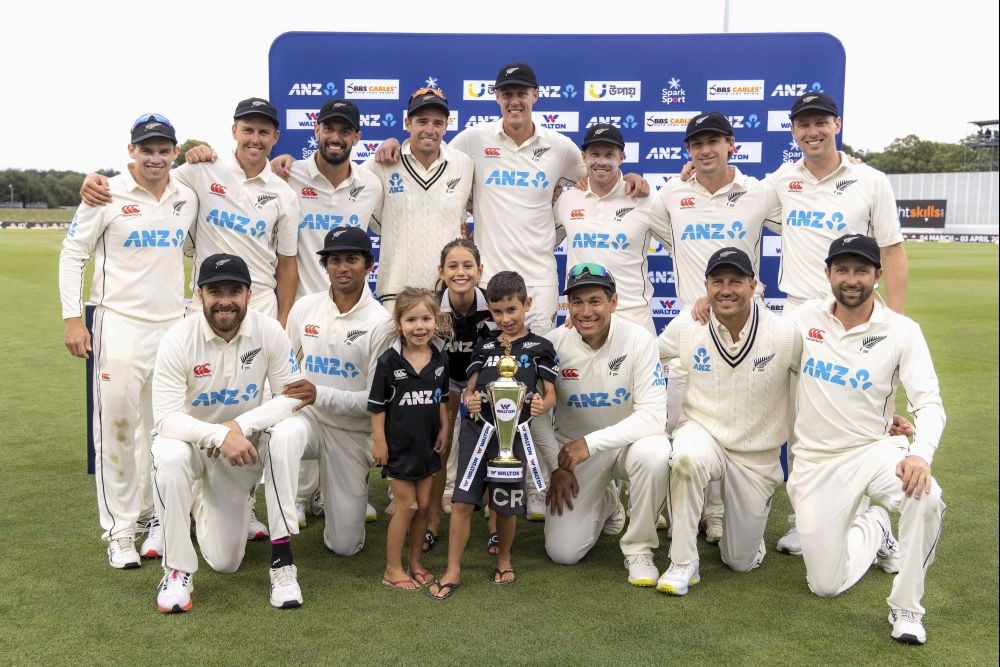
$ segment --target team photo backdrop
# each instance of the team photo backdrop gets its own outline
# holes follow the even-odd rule
[[[624,171],[642,174],[656,190],[679,172],[688,158],[682,139],[688,120],[703,111],[720,111],[733,123],[738,153],[731,161],[745,173],[761,178],[801,156],[790,134],[789,110],[795,97],[809,91],[824,91],[843,105],[845,54],[840,41],[826,33],[666,35],[513,35],[337,33],[292,32],[281,35],[273,42],[269,57],[269,98],[282,114],[281,136],[273,155],[287,153],[303,160],[318,148],[313,133],[316,115],[326,98],[339,97],[352,100],[360,107],[362,137],[352,156],[359,163],[370,157],[384,138],[405,139],[405,105],[411,92],[426,85],[442,89],[452,109],[446,141],[464,128],[500,117],[492,89],[498,69],[508,62],[525,61],[535,69],[539,82],[539,98],[533,109],[534,123],[565,134],[579,145],[588,126],[602,122],[620,126],[627,143]],[[649,250],[649,274],[654,286],[653,315],[658,332],[679,312],[670,258],[655,240]],[[785,296],[777,289],[780,240],[768,232],[763,239],[761,275],[769,308],[781,310]],[[556,250],[561,286],[565,269],[564,247]],[[378,263],[371,276],[373,287]]]

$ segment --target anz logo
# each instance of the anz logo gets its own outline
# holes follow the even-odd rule
[[[185,234],[184,230],[180,229],[174,230],[155,229],[151,230],[133,230],[128,236],[123,244],[125,248],[169,247],[177,247],[183,242]],[[72,235],[75,234],[75,229],[71,228]]]
[[[393,172],[390,177],[389,182],[389,194],[399,194],[404,192],[404,185],[401,177],[398,172]]]
[[[699,347],[694,356],[694,363],[693,370],[701,372],[711,372],[711,359],[705,347]]]
[[[842,231],[847,227],[843,213],[836,211],[829,215],[823,211],[797,210],[793,209],[786,218],[785,226]]]
[[[417,390],[405,392],[401,398],[398,405],[402,406],[409,405],[431,405],[441,403],[442,392],[440,388],[433,390]]]
[[[623,387],[617,387],[612,393],[605,392],[575,393],[570,395],[565,404],[570,407],[581,408],[593,408],[612,407],[624,404],[630,399],[631,393]]]
[[[339,359],[334,357],[326,357],[312,354],[305,356],[304,363],[306,372],[314,374],[336,376],[348,378],[352,378],[356,377],[360,374],[355,365],[350,362],[343,362]]]
[[[345,216],[332,214],[316,214],[310,213],[304,216],[298,227],[299,229],[320,230],[327,231],[345,226],[354,227],[360,227],[360,218],[356,214],[350,216],[345,222]]]
[[[693,241],[702,240],[719,240],[742,239],[746,235],[746,231],[741,221],[736,220],[727,225],[723,223],[705,223],[689,224],[684,227],[681,236],[681,240],[689,240]]]
[[[267,232],[267,223],[263,220],[258,220],[252,223],[250,218],[235,213],[220,209],[213,209],[206,215],[206,222],[221,228],[231,230],[237,233],[254,238],[264,238]]]
[[[538,171],[533,175],[528,171],[502,170],[497,169],[492,171],[485,181],[485,185],[490,185],[506,187],[532,187],[538,189],[544,189],[548,187],[549,183],[544,172]]]
[[[630,247],[626,234],[620,233],[613,235],[606,233],[581,233],[579,232],[573,235],[572,244],[572,248],[586,248],[603,249],[624,250]]]
[[[518,368],[529,368],[531,365],[531,361],[527,354],[522,354],[515,358]],[[493,367],[497,366],[502,356],[498,355],[492,355],[486,359],[483,365],[485,367]],[[485,345],[483,349],[486,349]]]
[[[810,357],[803,367],[803,373],[818,380],[841,386],[849,386],[853,389],[864,391],[868,390],[873,384],[870,380],[870,370],[862,368],[852,372],[850,368],[831,362],[826,362]]]
[[[208,407],[216,405],[238,405],[242,402],[246,402],[258,398],[260,394],[260,388],[255,384],[248,384],[245,390],[224,388],[217,391],[202,392],[196,397],[192,403],[192,407]]]

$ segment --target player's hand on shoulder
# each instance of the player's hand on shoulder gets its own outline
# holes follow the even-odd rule
[[[221,444],[218,448],[222,456],[233,466],[238,467],[255,463],[258,459],[258,454],[254,445],[239,432],[230,428],[230,430]]]
[[[300,403],[292,410],[296,412],[309,405],[313,404],[316,398],[317,392],[315,385],[306,379],[300,379],[285,386],[281,394],[289,398],[300,400]]]
[[[401,150],[400,143],[394,138],[390,138],[383,141],[376,150],[374,157],[377,164],[390,165],[397,163],[401,157]]]
[[[927,461],[918,455],[908,455],[896,466],[896,475],[902,480],[903,490],[906,496],[918,499],[924,494],[930,492],[932,480],[931,469]]]
[[[692,318],[697,322],[703,325],[709,324],[710,302],[707,297],[700,297],[692,307],[691,314]]]
[[[546,502],[551,513],[562,516],[564,507],[573,510],[573,499],[577,497],[579,490],[579,485],[574,473],[562,468],[558,468],[552,472],[548,489],[546,493]]]
[[[292,166],[295,160],[290,154],[282,154],[271,159],[270,162],[271,171],[281,178],[287,181],[290,175]]]
[[[582,191],[586,191],[589,186],[589,177],[585,175],[576,181],[574,185],[575,188]]]
[[[644,198],[649,196],[650,192],[650,185],[646,180],[636,173],[629,173],[622,176],[625,183],[625,194],[634,199]]]
[[[96,173],[92,173],[87,175],[82,185],[79,193],[84,203],[93,206],[103,206],[112,202],[108,180],[105,176]]]
[[[682,181],[686,182],[695,175],[695,167],[693,161],[687,161],[683,167],[679,177]]]
[[[189,164],[194,164],[206,162],[215,162],[218,158],[217,153],[207,144],[200,144],[188,149],[185,153],[185,162]]]
[[[82,318],[70,318],[65,321],[65,336],[64,341],[66,347],[71,354],[76,357],[85,359],[89,358],[89,354],[92,350],[92,343],[90,334],[86,327],[83,323]]]

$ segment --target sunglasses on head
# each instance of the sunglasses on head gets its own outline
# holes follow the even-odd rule
[[[585,272],[586,272],[593,276],[604,277],[608,276],[609,274],[608,270],[602,265],[594,263],[581,263],[572,267],[568,273],[573,277],[579,277]]]
[[[155,121],[166,125],[172,127],[172,124],[166,117],[159,114],[152,113],[150,114],[143,114],[134,121],[133,125],[133,129],[141,124]]]
[[[427,94],[432,94],[437,97],[447,102],[447,98],[442,91],[436,88],[424,87],[414,91],[410,98],[421,96]]]

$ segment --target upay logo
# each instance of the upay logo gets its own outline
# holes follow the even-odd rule
[[[138,215],[141,213],[139,205],[126,205],[121,208],[122,214],[126,217],[130,217]]]
[[[491,158],[500,158],[501,156],[500,149],[495,147],[486,147],[484,150],[484,157]]]
[[[570,212],[570,217],[573,219],[582,219],[585,217],[585,213],[583,209],[575,209]]]
[[[695,199],[692,197],[685,197],[680,200],[680,205],[682,209],[689,209],[695,207]]]
[[[825,331],[821,329],[817,328],[811,328],[808,330],[807,337],[808,339],[815,342],[824,342],[824,337]]]
[[[218,196],[225,197],[226,195],[226,187],[218,183],[213,183],[209,186],[210,193]]]
[[[311,187],[303,187],[301,190],[301,197],[309,199],[314,199],[318,198],[318,194],[317,190]]]
[[[320,330],[319,326],[314,324],[306,324],[303,331],[304,335],[308,337],[313,337],[315,338],[319,336]]]
[[[204,377],[212,375],[212,370],[210,364],[203,364],[195,365],[192,372],[195,377]]]
[[[797,193],[803,191],[803,181],[799,180],[791,181],[788,185],[788,191]]]

